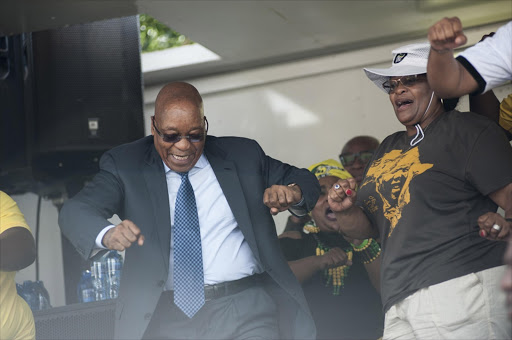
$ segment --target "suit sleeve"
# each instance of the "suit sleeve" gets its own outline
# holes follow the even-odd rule
[[[122,183],[118,176],[115,161],[111,154],[108,152],[102,156],[100,163],[100,171],[80,192],[64,204],[59,214],[59,225],[63,233],[71,242],[82,256],[87,260],[90,256],[92,251],[95,247],[95,240],[97,235],[107,226],[112,224],[107,220],[120,211],[124,195]]]
[[[287,185],[295,182],[300,188],[304,199],[301,204],[294,206],[292,214],[303,216],[313,209],[318,199],[320,192],[320,188],[318,180],[311,172],[306,169],[296,167],[272,158],[264,154],[263,150],[259,148],[262,156],[264,167],[263,171],[266,173],[267,183],[267,187],[274,185]]]

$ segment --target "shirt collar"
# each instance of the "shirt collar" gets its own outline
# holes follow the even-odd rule
[[[194,166],[189,172],[191,174],[192,174],[202,169],[208,165],[208,161],[203,153],[198,160]],[[176,173],[176,172],[172,170],[167,166],[163,160],[162,159],[163,166],[164,164],[165,173],[172,172]]]

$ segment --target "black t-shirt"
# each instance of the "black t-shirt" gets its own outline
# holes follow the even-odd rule
[[[339,295],[333,295],[333,288],[331,284],[327,285],[322,271],[317,273],[309,280],[303,283],[303,289],[317,327],[317,339],[376,339],[382,336],[383,330],[382,306],[379,295],[372,285],[363,264],[355,259],[344,280],[344,286],[340,291]],[[311,234],[302,234],[302,239],[282,238],[280,240],[282,250],[287,260],[292,261],[315,255],[317,242]],[[318,234],[322,243],[330,247],[338,247],[344,250],[352,249],[351,245],[342,237],[338,235],[324,235]]]
[[[501,265],[506,243],[499,241],[490,241],[480,237],[477,218],[484,213],[497,210],[497,206],[487,195],[512,182],[512,149],[503,132],[497,124],[483,117],[467,112],[451,111],[440,116],[424,130],[425,137],[417,146],[411,147],[410,142],[414,136],[409,137],[405,132],[398,132],[386,138],[380,146],[366,172],[365,178],[358,193],[357,205],[361,207],[372,223],[379,229],[383,250],[381,272],[381,295],[385,311],[402,299],[422,288],[471,273]]]

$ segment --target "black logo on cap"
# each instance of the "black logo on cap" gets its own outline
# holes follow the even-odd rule
[[[394,59],[394,64],[397,64],[401,62],[407,55],[407,53],[400,53],[396,55]]]

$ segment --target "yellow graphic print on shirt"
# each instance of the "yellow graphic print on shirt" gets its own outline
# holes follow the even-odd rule
[[[418,148],[414,148],[403,153],[401,150],[393,150],[385,154],[381,158],[374,161],[368,171],[362,187],[374,183],[378,194],[383,202],[383,211],[384,215],[390,222],[389,238],[400,219],[405,206],[410,203],[410,196],[409,185],[413,178],[431,168],[434,165],[427,163],[423,164],[420,162]],[[369,201],[364,203],[373,205]],[[368,209],[373,209],[369,205]]]

